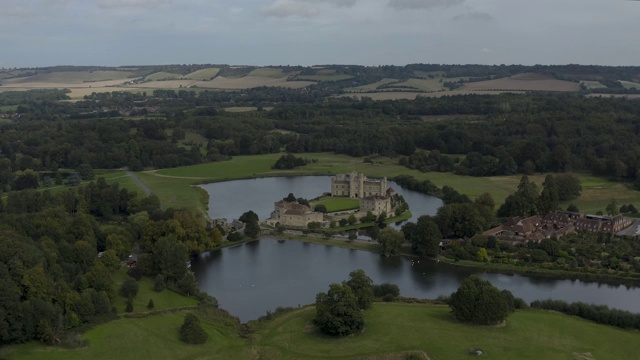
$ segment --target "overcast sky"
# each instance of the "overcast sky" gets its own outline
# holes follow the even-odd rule
[[[640,65],[640,1],[612,0],[238,0],[0,0],[0,67],[71,65],[195,64],[200,63],[262,65],[358,64],[367,65],[422,63],[537,64],[565,64]]]

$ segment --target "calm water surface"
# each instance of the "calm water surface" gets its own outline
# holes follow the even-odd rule
[[[280,306],[295,306],[313,303],[318,292],[327,291],[329,283],[345,281],[350,271],[362,268],[377,283],[388,282],[398,284],[403,296],[422,298],[434,298],[440,295],[448,295],[455,291],[463,279],[478,270],[424,260],[419,261],[400,257],[386,258],[374,253],[315,244],[280,240],[274,237],[266,237],[259,241],[200,255],[192,261],[192,267],[200,288],[218,299],[221,306],[244,321],[255,319]],[[274,202],[292,192],[298,197],[312,198],[329,188],[329,177],[298,177],[294,178],[271,178],[244,180],[204,185],[211,195],[210,214],[212,218],[226,217],[230,219],[239,217],[246,210],[253,209],[263,220],[270,214]],[[513,275],[481,273],[482,277],[501,289],[507,289],[527,301],[549,298],[594,303],[640,313],[640,288],[589,283],[576,280],[560,280]],[[433,215],[442,202],[438,199],[402,189],[391,183],[395,190],[405,197],[415,217],[425,214]]]

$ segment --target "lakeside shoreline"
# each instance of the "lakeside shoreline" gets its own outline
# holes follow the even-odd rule
[[[562,270],[544,269],[493,263],[485,263],[469,261],[457,261],[441,256],[435,258],[421,257],[410,252],[407,246],[403,246],[398,256],[409,258],[422,259],[451,266],[471,268],[481,270],[488,273],[497,273],[507,275],[516,275],[539,277],[557,280],[577,280],[588,283],[595,283],[616,286],[640,287],[640,278],[632,278],[622,277],[605,274],[594,274]],[[263,239],[282,240],[287,240],[331,246],[374,253],[379,253],[379,244],[373,241],[365,240],[352,240],[332,238],[327,239],[321,236],[281,234],[279,235],[263,235],[255,239],[248,239],[237,242],[226,242],[213,251],[239,246],[255,241],[259,241]]]

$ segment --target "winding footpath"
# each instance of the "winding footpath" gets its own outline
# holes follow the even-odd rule
[[[130,176],[138,185],[144,192],[147,196],[149,196],[153,194],[152,190],[143,182],[132,172],[128,170],[125,170],[125,171],[129,177]]]

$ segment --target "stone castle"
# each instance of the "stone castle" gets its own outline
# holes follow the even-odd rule
[[[383,213],[392,214],[394,210],[391,199],[396,194],[394,190],[387,187],[387,181],[386,177],[379,179],[367,178],[364,174],[353,173],[339,174],[331,178],[331,196],[357,198],[359,202],[359,208],[351,211],[341,212],[337,214],[325,214],[313,211],[309,206],[283,200],[274,203],[274,210],[265,223],[273,227],[282,226],[293,229],[306,229],[310,223],[318,223],[323,227],[328,227],[330,222],[346,218],[352,214],[357,215],[370,212],[377,216]]]
[[[372,196],[387,196],[387,180],[386,176],[381,179],[368,178],[363,174],[354,172],[346,174],[339,174],[331,178],[331,196],[347,196],[351,198],[361,198]]]

